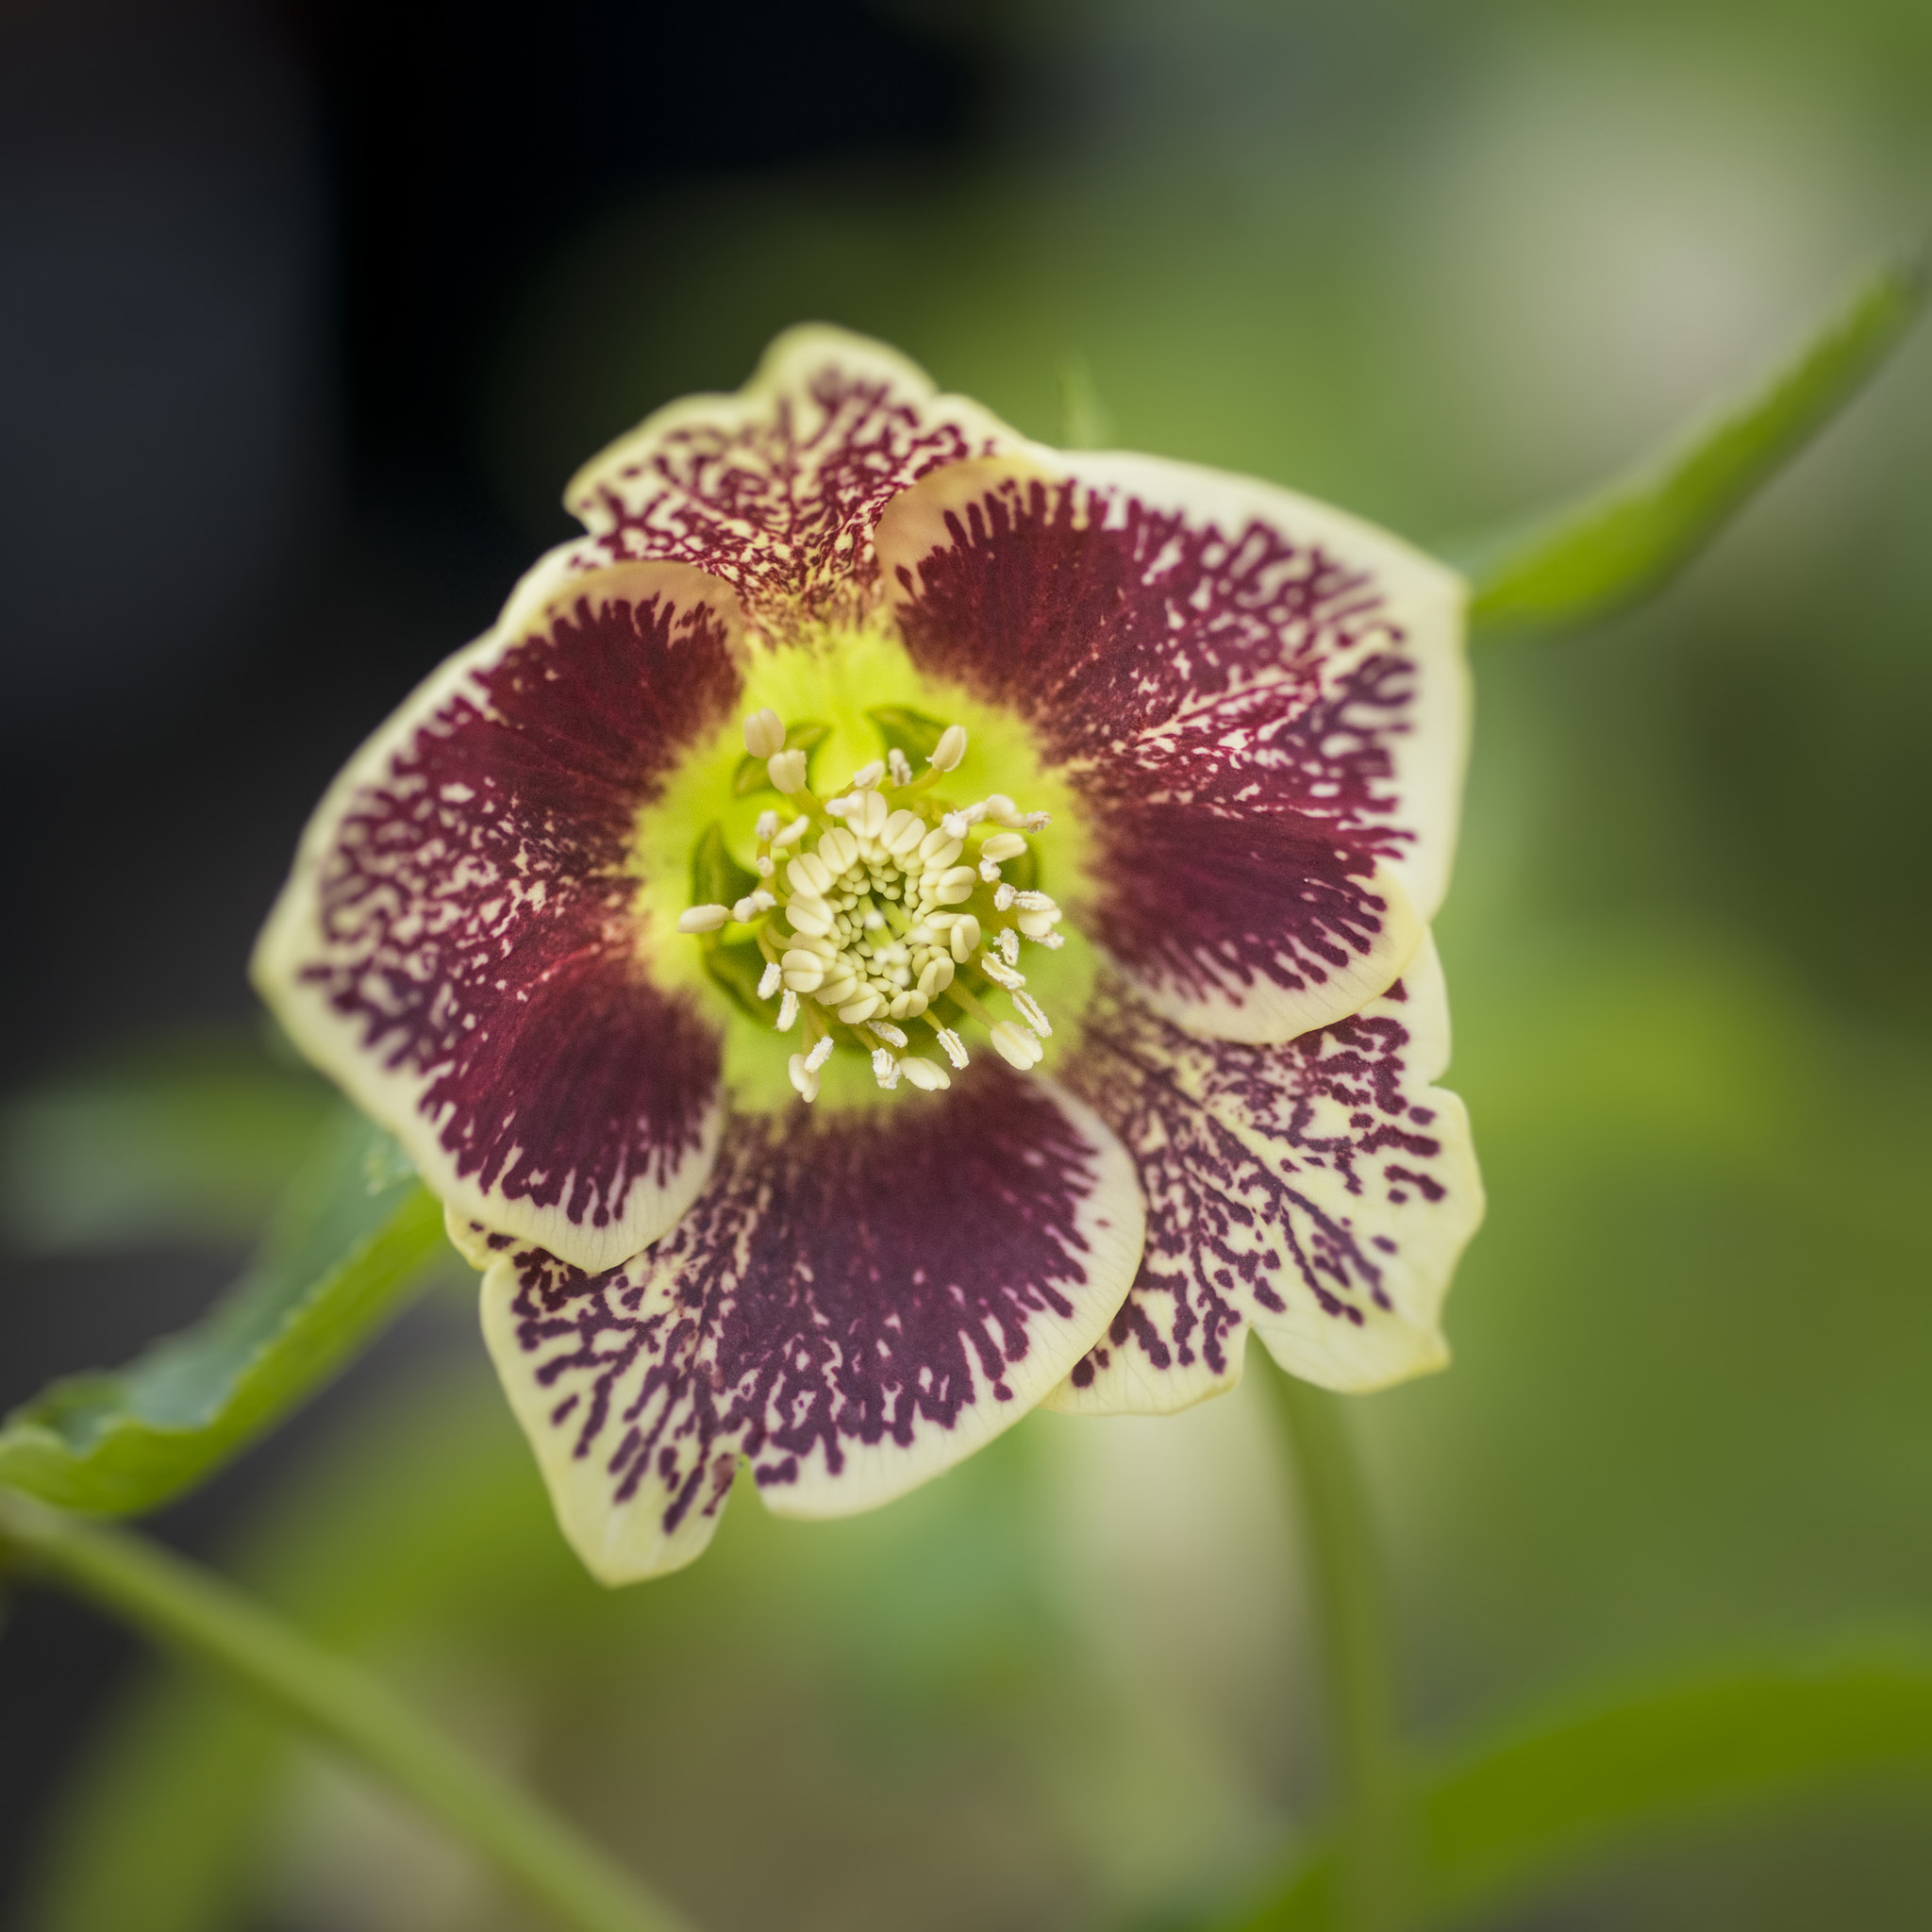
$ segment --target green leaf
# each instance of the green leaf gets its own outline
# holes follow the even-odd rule
[[[917,769],[930,758],[946,727],[945,723],[905,707],[881,707],[867,710],[866,714],[878,729],[888,747],[899,749]]]
[[[741,760],[735,774],[733,790],[735,796],[742,797],[762,790],[771,790],[767,759],[748,754]],[[787,725],[784,748],[803,750],[808,754],[808,769],[809,769],[809,754],[829,734],[830,724],[821,721],[806,721]]]
[[[754,891],[759,882],[756,875],[736,861],[726,846],[721,824],[715,822],[705,831],[693,847],[691,868],[691,904],[731,906]]]
[[[1419,1797],[1420,1862],[1427,1924],[1497,1913],[1683,1825],[1820,1793],[1858,1779],[1905,1775],[1932,1782],[1932,1665],[1892,1657],[1789,1664],[1667,1687],[1636,1690],[1510,1735],[1425,1776]],[[1230,1932],[1313,1932],[1331,1924],[1332,1851],[1305,1861],[1291,1883],[1257,1907],[1216,1924]]]
[[[331,1106],[330,1090],[308,1070],[277,1061],[258,1038],[246,1032],[211,1030],[142,1042],[16,1096],[0,1108],[0,1221],[12,1246],[41,1254],[176,1241],[238,1243],[254,1239],[302,1162]]]
[[[1915,259],[1889,266],[1873,276],[1792,358],[1752,394],[1692,428],[1674,444],[1567,509],[1494,538],[1457,561],[1472,581],[1471,622],[1488,630],[1549,632],[1577,626],[1634,604],[1662,587],[1712,540],[1737,511],[1852,400],[1892,353],[1921,311],[1928,289],[1925,264]]]
[[[0,1482],[56,1504],[94,1513],[125,1514],[155,1508],[230,1458],[340,1367],[391,1315],[444,1246],[440,1206],[417,1182],[391,1139],[343,1106],[327,1120],[255,1259],[225,1298],[192,1327],[154,1345],[125,1369],[62,1378],[8,1417],[0,1433]]]

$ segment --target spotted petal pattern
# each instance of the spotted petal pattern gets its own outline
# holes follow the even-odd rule
[[[1147,1009],[1122,985],[1104,991],[1066,1079],[1106,1116],[1135,1155],[1150,1208],[1145,1256],[1136,1283],[1103,1341],[1075,1368],[1050,1406],[1082,1413],[1169,1411],[1223,1390],[1239,1378],[1246,1330],[1252,1326],[1287,1371],[1327,1387],[1359,1391],[1395,1382],[1447,1361],[1437,1315],[1457,1256],[1482,1218],[1483,1197],[1461,1101],[1431,1084],[1448,1061],[1447,1008],[1439,963],[1426,942],[1395,988],[1357,1015],[1283,1046],[1257,1047],[1196,1040]]]
[[[574,553],[585,568],[634,558],[672,558],[693,564],[733,587],[759,633],[773,642],[793,641],[822,623],[861,624],[873,609],[879,569],[871,540],[879,512],[895,494],[938,467],[1019,442],[999,420],[965,398],[940,394],[923,371],[886,346],[832,328],[807,325],[778,336],[743,391],[687,397],[663,408],[585,466],[566,491],[566,503],[591,534]]]
[[[1064,766],[1091,814],[1097,845],[1093,891],[1074,911],[1157,1008],[1196,1034],[1257,1042],[1282,1041],[1356,1010],[1395,980],[1445,886],[1468,728],[1459,578],[1383,532],[1283,490],[1149,458],[1074,456],[1029,450],[937,471],[889,507],[875,541],[915,663],[1028,719],[1049,761]]]
[[[742,1457],[773,1509],[806,1517],[848,1514],[891,1498],[958,1459],[1028,1412],[1105,1330],[1136,1270],[1145,1222],[1132,1162],[1115,1136],[1080,1102],[995,1063],[977,1063],[949,1092],[904,1097],[890,1114],[792,1114],[733,1122],[710,1186],[680,1224],[636,1262],[590,1276],[534,1248],[511,1249],[484,1277],[484,1327],[492,1357],[547,1476],[565,1530],[593,1574],[615,1584],[687,1563],[708,1542]]]
[[[402,1141],[437,1194],[465,1214],[593,1269],[634,1255],[682,1214],[708,1174],[723,1120],[719,1036],[687,995],[659,990],[645,968],[650,936],[634,909],[640,883],[627,868],[632,826],[686,745],[719,728],[740,691],[738,612],[721,586],[682,565],[652,563],[576,578],[541,570],[517,591],[503,625],[441,668],[363,748],[319,808],[254,960],[256,984],[300,1046]]]

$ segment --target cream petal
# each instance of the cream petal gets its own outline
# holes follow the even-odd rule
[[[1066,1079],[1091,1099],[1136,1155],[1150,1208],[1142,1270],[1107,1337],[1051,1398],[1050,1407],[1083,1413],[1169,1411],[1234,1385],[1250,1326],[1289,1372],[1331,1388],[1361,1391],[1402,1380],[1447,1362],[1439,1312],[1458,1256],[1482,1218],[1483,1197],[1463,1106],[1433,1083],[1448,1063],[1448,1007],[1433,945],[1424,942],[1395,988],[1357,1015],[1286,1045],[1260,1047],[1199,1041],[1156,1017],[1121,986],[1104,995]]]
[[[529,1249],[494,1263],[483,1282],[484,1326],[491,1352],[548,1481],[565,1533],[594,1574],[609,1584],[635,1580],[691,1560],[710,1535],[742,1457],[774,1511],[808,1518],[844,1515],[883,1504],[955,1463],[1036,1407],[1107,1330],[1140,1260],[1145,1214],[1132,1158],[1092,1110],[1071,1095],[987,1059],[943,1092],[900,1094],[891,1108],[846,1114],[807,1108],[732,1124],[711,1184],[687,1217],[646,1256],[591,1277]]]

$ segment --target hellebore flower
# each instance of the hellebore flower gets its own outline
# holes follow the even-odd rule
[[[516,588],[495,627],[436,672],[358,754],[319,808],[256,955],[256,983],[297,1042],[406,1146],[479,1268],[487,1343],[574,1544],[598,1577],[624,1582],[688,1562],[708,1541],[741,1460],[776,1510],[826,1517],[875,1506],[951,1465],[1040,1403],[1081,1413],[1173,1410],[1234,1383],[1250,1326],[1289,1371],[1337,1389],[1372,1389],[1442,1363],[1438,1307],[1482,1203],[1461,1103],[1432,1086],[1448,1059],[1446,1000],[1427,930],[1451,862],[1469,713],[1459,578],[1386,533],[1277,488],[1163,460],[1041,448],[874,342],[812,326],[781,336],[743,391],[675,402],[590,463],[566,494],[589,534],[547,555]]]

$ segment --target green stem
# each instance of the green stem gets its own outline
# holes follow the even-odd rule
[[[1323,1651],[1339,1812],[1337,1923],[1347,1932],[1397,1932],[1409,1919],[1409,1881],[1392,1659],[1383,1578],[1365,1490],[1343,1399],[1270,1366],[1269,1374],[1292,1448],[1318,1636]]]
[[[159,1642],[215,1665],[290,1719],[339,1748],[408,1796],[562,1926],[577,1932],[690,1932],[689,1922],[668,1905],[646,1894],[608,1857],[508,1782],[475,1762],[366,1674],[278,1621],[229,1585],[165,1549],[124,1532],[82,1524],[9,1491],[0,1491],[0,1560],[49,1579],[123,1617]]]

